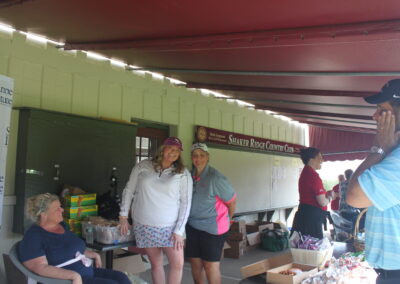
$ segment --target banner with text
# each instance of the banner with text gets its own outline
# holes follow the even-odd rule
[[[2,224],[3,202],[5,187],[5,178],[6,162],[8,145],[9,141],[10,125],[11,112],[12,108],[13,96],[13,79],[5,76],[0,75],[0,230]]]
[[[197,141],[207,143],[213,143],[217,144],[233,146],[241,148],[244,150],[255,150],[269,152],[274,152],[290,154],[298,154],[301,148],[304,148],[304,146],[300,145],[277,141],[274,140],[256,137],[215,129],[202,126],[196,126],[195,133]]]

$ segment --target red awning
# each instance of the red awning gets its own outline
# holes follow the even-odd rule
[[[330,129],[321,127],[309,126],[310,146],[320,149],[326,161],[340,161],[347,160],[364,159],[372,146],[375,135],[373,134]]]

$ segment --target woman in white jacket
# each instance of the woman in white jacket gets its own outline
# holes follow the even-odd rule
[[[183,251],[183,236],[190,209],[192,194],[192,179],[190,173],[184,166],[181,158],[182,144],[177,137],[169,137],[163,143],[154,159],[141,161],[133,168],[128,182],[123,192],[120,216],[120,227],[123,234],[127,233],[129,225],[127,219],[130,207],[132,212],[134,231],[137,246],[145,249],[151,263],[153,284],[165,284],[165,274],[163,266],[163,253],[165,253],[169,261],[170,269],[168,277],[168,284],[181,283],[184,260]]]

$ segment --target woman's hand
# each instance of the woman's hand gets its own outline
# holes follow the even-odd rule
[[[119,223],[120,231],[122,235],[127,235],[130,228],[131,227],[128,221],[128,218],[123,216],[120,216],[119,219]]]
[[[182,250],[184,245],[184,238],[181,236],[175,233],[173,233],[171,238],[174,244],[174,248],[177,250]]]
[[[98,268],[102,268],[102,263],[100,255],[97,253],[95,253],[95,257],[93,258],[95,262],[95,267]]]
[[[75,272],[74,273],[73,278],[70,280],[72,280],[72,284],[80,284],[84,283],[82,281],[81,275],[79,273]]]
[[[93,251],[87,250],[86,250],[84,254],[85,254],[86,257],[93,259],[95,263],[95,267],[98,268],[102,268],[102,263],[101,258],[99,254]]]

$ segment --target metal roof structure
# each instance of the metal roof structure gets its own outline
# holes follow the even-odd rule
[[[92,51],[186,82],[188,87],[204,88],[221,92],[229,96],[254,104],[256,109],[270,110],[310,125],[364,133],[373,133],[376,126],[372,118],[375,107],[364,103],[363,97],[377,92],[386,81],[400,76],[400,1],[394,0],[379,1],[373,0],[343,0],[323,2],[316,0],[292,1],[288,0],[274,1],[257,0],[253,1],[190,1],[176,0],[170,1],[88,0],[4,0],[0,2],[0,21],[21,30],[44,35],[51,39],[65,42],[64,48]]]

